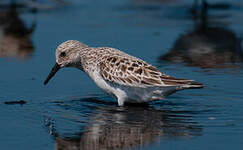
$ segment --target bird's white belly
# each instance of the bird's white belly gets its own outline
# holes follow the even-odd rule
[[[106,81],[100,76],[98,72],[95,72],[91,75],[90,76],[97,85],[100,88],[105,92],[114,97],[118,99],[120,97],[125,97],[123,98],[127,97],[126,93],[124,91],[117,87],[112,84],[111,84]]]
[[[175,87],[174,86],[172,90],[170,87],[149,87],[145,88],[137,87],[125,86],[114,84],[104,80],[98,73],[93,73],[93,75],[91,75],[91,77],[98,86],[104,91],[110,95],[113,96],[118,99],[118,103],[123,103],[121,104],[122,106],[124,102],[139,103],[148,102],[150,101],[162,99],[170,93],[170,91],[175,89]],[[122,102],[119,102],[119,100],[122,100]]]
[[[127,95],[127,98],[125,102],[137,103],[141,103],[148,102],[156,100],[164,99],[166,95],[167,89],[159,87],[149,87],[145,88],[137,87],[121,87],[121,89],[125,91]]]

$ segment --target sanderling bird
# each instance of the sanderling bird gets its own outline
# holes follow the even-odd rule
[[[185,89],[198,88],[202,88],[203,84],[193,81],[195,80],[181,79],[175,78],[167,75],[161,72],[155,67],[149,64],[142,60],[127,54],[117,49],[108,47],[90,47],[78,41],[74,40],[69,40],[62,43],[56,50],[56,63],[49,74],[44,83],[46,85],[59,69],[65,67],[74,67],[79,69],[83,71],[104,91],[118,100],[118,105],[123,106],[125,102],[132,103],[142,103],[157,100],[163,99],[167,96],[177,91]]]

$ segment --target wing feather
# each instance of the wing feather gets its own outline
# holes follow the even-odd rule
[[[137,86],[143,87],[148,86],[162,86],[163,84],[162,79],[161,81],[160,77],[162,74],[158,69],[141,60],[137,59],[128,59],[124,57],[118,56],[110,56],[105,59],[100,65],[100,73],[103,78],[108,81],[118,84],[122,85]]]
[[[107,56],[100,64],[100,73],[103,78],[108,81],[116,84],[130,86],[142,87],[161,86],[180,86],[188,88],[194,88],[203,87],[202,83],[198,83],[193,80],[184,79],[180,79],[169,76],[161,72],[155,67],[141,60],[131,56],[129,59],[124,56],[119,55],[115,55],[113,56]]]

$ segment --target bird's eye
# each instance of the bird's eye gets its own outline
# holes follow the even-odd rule
[[[66,53],[65,52],[61,52],[60,55],[60,57],[65,57],[66,55]]]

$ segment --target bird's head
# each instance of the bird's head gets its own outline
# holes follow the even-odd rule
[[[69,67],[77,65],[77,63],[79,63],[81,58],[80,57],[80,53],[82,50],[83,49],[88,47],[88,46],[78,41],[74,40],[68,40],[59,45],[56,50],[56,63],[52,69],[50,73],[46,79],[44,83],[46,85],[49,81],[55,74],[58,70],[64,67]]]

